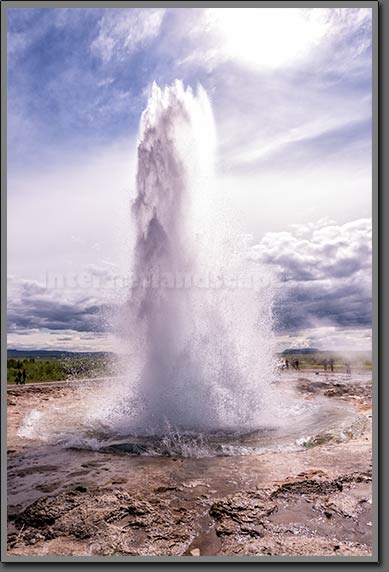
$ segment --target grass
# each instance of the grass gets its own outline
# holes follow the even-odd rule
[[[95,357],[78,357],[64,358],[50,357],[41,358],[38,357],[34,358],[24,358],[22,359],[8,358],[7,363],[7,384],[15,384],[18,371],[26,370],[26,383],[34,383],[54,381],[63,381],[68,379],[81,378],[85,377],[89,378],[107,375],[109,370],[109,364],[105,358]]]

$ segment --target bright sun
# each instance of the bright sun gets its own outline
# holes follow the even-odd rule
[[[293,8],[289,9],[241,8],[219,8],[207,10],[207,27],[215,33],[219,39],[221,49],[227,59],[237,60],[242,64],[255,68],[274,68],[286,66],[303,58],[321,40],[328,30],[328,22],[325,11],[319,9],[307,10]]]

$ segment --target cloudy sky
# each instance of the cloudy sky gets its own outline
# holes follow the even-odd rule
[[[283,345],[312,345],[326,349],[370,349],[371,340],[371,9],[222,9],[55,9],[8,9],[8,288],[9,348],[110,349],[101,313],[112,301],[112,285],[102,289],[100,279],[119,274],[126,256],[121,229],[126,225],[133,188],[138,124],[154,79],[161,86],[181,78],[187,86],[201,83],[209,94],[214,112],[218,137],[217,178],[240,219],[242,231],[253,236],[252,258],[273,268],[279,284],[275,305],[276,333]],[[53,288],[50,279],[85,274],[85,288]]]

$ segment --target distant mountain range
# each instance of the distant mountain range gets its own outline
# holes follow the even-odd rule
[[[313,354],[321,352],[322,351],[316,348],[291,348],[289,349],[285,349],[282,353],[283,355],[296,354]]]
[[[330,350],[323,350],[316,348],[289,348],[282,351],[279,355],[304,354],[320,354],[343,355],[349,355],[347,354],[363,356],[364,355],[371,355],[371,351],[363,350],[346,350],[342,351]]]
[[[107,357],[111,355],[114,355],[113,352],[78,352],[55,350],[27,350],[7,349],[7,357],[10,358],[48,357],[46,358],[53,357],[51,358],[57,357],[61,358],[68,357]]]

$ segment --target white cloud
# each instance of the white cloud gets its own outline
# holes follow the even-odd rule
[[[108,63],[114,58],[122,59],[138,50],[158,35],[162,22],[165,13],[165,9],[139,9],[131,8],[132,9],[109,10],[101,19],[99,25],[99,33],[93,41],[91,45],[92,53],[98,55],[104,63]]]
[[[257,140],[251,141],[242,149],[234,149],[230,155],[229,159],[231,166],[243,166],[247,164],[254,164],[260,161],[267,160],[275,155],[277,159],[280,152],[289,153],[289,149],[294,145],[328,135],[335,131],[347,130],[353,127],[356,122],[367,121],[370,119],[369,109],[363,104],[358,110],[347,110],[348,114],[323,113],[319,119],[315,118],[309,119],[295,126],[292,118],[291,125],[286,127],[280,132],[268,138],[259,137]]]
[[[260,244],[252,248],[254,257],[268,264],[278,267],[283,281],[301,281],[333,279],[346,277],[350,277],[357,272],[366,271],[370,274],[371,266],[372,232],[370,219],[362,219],[346,223],[340,226],[333,222],[324,219],[315,223],[290,225],[290,230],[276,233],[266,233]]]
[[[334,332],[338,335],[341,330],[350,331],[371,330],[371,291],[372,287],[371,264],[371,219],[362,219],[340,225],[324,220],[304,225],[291,225],[290,230],[277,233],[267,233],[259,244],[251,249],[251,258],[276,268],[279,282],[274,285],[276,291],[274,312],[277,330],[281,333],[308,337],[302,332],[309,330],[311,339],[316,328],[320,335],[324,336],[323,332],[332,332],[327,341],[335,344]],[[357,334],[364,339],[366,334]]]

